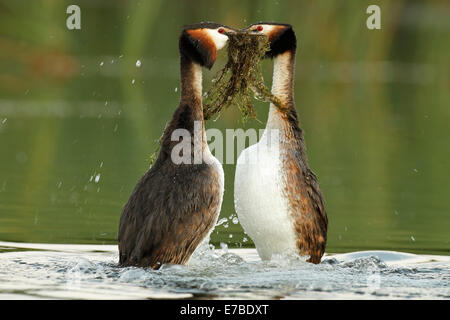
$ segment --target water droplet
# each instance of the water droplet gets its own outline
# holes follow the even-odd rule
[[[141,66],[141,62],[142,61],[138,60],[136,62],[136,67],[140,68],[139,67]]]
[[[221,242],[220,245],[221,249],[226,252],[228,251],[228,247],[226,243]]]
[[[20,152],[16,154],[16,158],[17,162],[18,162],[22,164],[26,163],[28,159],[28,157],[26,153],[24,152]]]
[[[223,218],[221,219],[217,222],[216,226],[219,226],[223,224],[229,220],[227,218]]]

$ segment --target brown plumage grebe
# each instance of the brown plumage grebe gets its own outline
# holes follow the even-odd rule
[[[215,225],[220,212],[224,189],[224,176],[222,165],[211,153],[207,144],[203,118],[202,93],[202,67],[211,68],[215,62],[218,50],[224,47],[228,39],[226,34],[233,31],[225,26],[213,23],[202,23],[197,25],[185,26],[179,39],[181,79],[181,96],[180,103],[162,136],[160,152],[155,163],[145,174],[138,183],[125,206],[121,217],[118,236],[119,248],[119,264],[123,266],[137,266],[157,269],[163,264],[185,264],[199,244],[209,235]],[[183,149],[183,153],[190,149],[190,155],[183,154],[183,158],[187,158],[191,161],[173,162],[172,151],[179,141],[172,141],[172,135],[176,129],[185,130],[191,137],[190,148]],[[199,131],[194,135],[194,131]]]
[[[252,33],[263,33],[268,36],[270,45],[267,57],[274,59],[272,93],[281,100],[283,111],[271,103],[266,128],[259,142],[244,150],[238,158],[235,176],[235,185],[234,189],[235,207],[240,222],[246,232],[253,240],[260,256],[264,260],[271,259],[273,254],[285,254],[296,253],[303,256],[310,255],[309,262],[319,263],[324,253],[327,239],[327,226],[328,222],[321,191],[316,176],[308,166],[304,138],[299,124],[293,96],[296,47],[296,36],[291,26],[286,24],[260,23],[249,26],[246,31]]]

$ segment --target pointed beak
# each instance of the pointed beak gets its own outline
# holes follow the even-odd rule
[[[232,30],[227,30],[229,31],[225,31],[224,34],[228,36],[232,35],[236,33],[236,31]]]

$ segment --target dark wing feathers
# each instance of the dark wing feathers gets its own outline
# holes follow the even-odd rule
[[[120,264],[127,265],[150,266],[157,269],[162,263],[180,264],[185,263],[196,248],[214,226],[220,206],[221,195],[219,189],[217,173],[210,166],[203,165],[187,165],[179,168],[176,175],[171,175],[163,168],[154,171],[150,170],[140,181],[133,192],[123,212],[119,229],[119,238]],[[179,176],[184,178],[178,180]]]
[[[286,180],[285,183],[285,192],[290,204],[290,213],[294,221],[294,225],[297,236],[297,246],[301,255],[306,254],[310,256],[309,262],[319,263],[325,251],[327,236],[327,231],[328,221],[324,203],[322,193],[319,187],[318,179],[308,166],[305,145],[302,131],[298,126],[295,118],[290,123],[290,129],[284,143],[283,150],[285,150],[284,168]]]

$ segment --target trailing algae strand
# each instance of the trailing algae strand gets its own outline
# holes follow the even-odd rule
[[[271,102],[278,107],[282,109],[282,105],[277,97],[272,94],[269,88],[265,85],[259,62],[260,62],[270,48],[269,42],[267,36],[258,34],[258,35],[242,32],[238,32],[229,35],[228,48],[228,60],[222,71],[221,69],[213,80],[213,85],[206,95],[206,100],[203,106],[205,120],[210,119],[214,115],[231,106],[236,105],[242,113],[242,117],[244,124],[249,118],[256,119],[256,112],[252,100],[253,95],[258,100]],[[152,166],[157,158],[160,149],[161,137],[157,147],[150,157],[150,166]]]
[[[252,100],[253,94],[257,100],[269,101],[281,108],[281,103],[270,91],[264,83],[259,62],[270,48],[267,36],[263,35],[257,35],[244,32],[238,32],[229,35],[228,48],[228,61],[224,67],[216,76],[213,80],[213,85],[206,95],[206,100],[203,106],[205,120],[210,119],[214,114],[219,113],[223,110],[228,108],[232,105],[236,105],[240,109],[243,119],[243,123],[247,121],[249,117],[256,119],[256,112]]]

